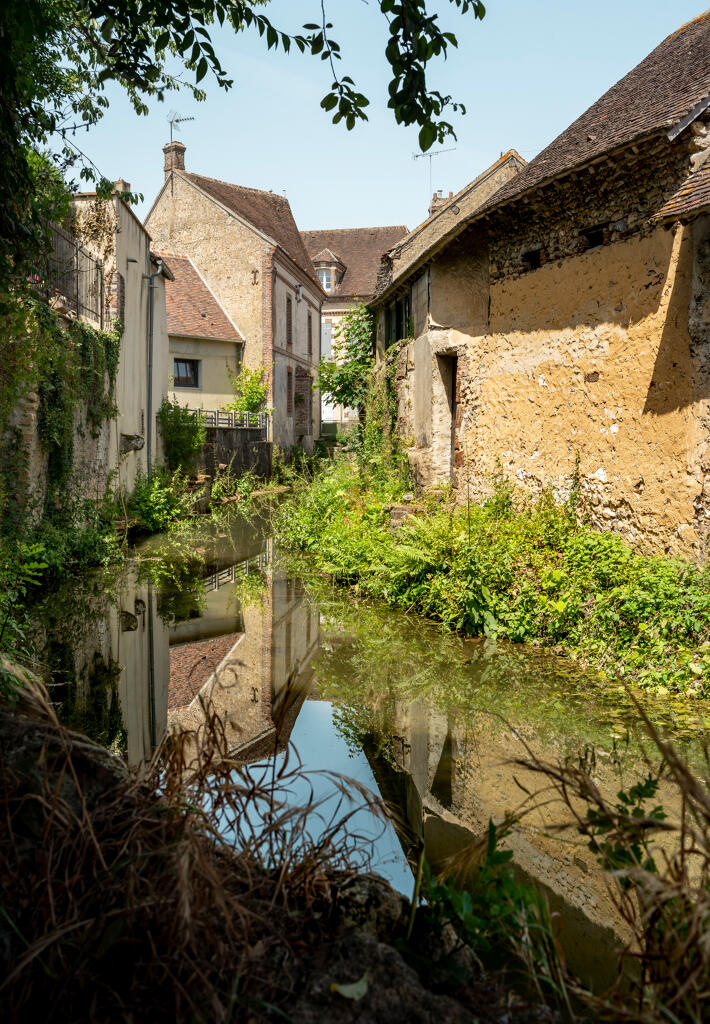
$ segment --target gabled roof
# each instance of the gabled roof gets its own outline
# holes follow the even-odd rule
[[[237,342],[245,340],[239,332],[189,257],[167,253],[157,253],[172,273],[174,280],[167,280],[165,286],[167,327],[169,335],[221,340]]]
[[[358,296],[366,299],[374,293],[381,256],[407,233],[406,225],[306,231],[301,232],[305,246],[312,260],[319,259],[321,252],[325,249],[338,254],[337,258],[346,268],[341,280],[328,296]]]
[[[200,189],[275,241],[302,271],[320,288],[320,284],[297,227],[288,200],[284,197],[274,193],[241,186],[184,171],[177,171]]]
[[[683,184],[667,201],[657,214],[655,219],[665,221],[689,218],[710,208],[710,160],[706,160],[704,164],[692,173]]]
[[[510,149],[493,164],[474,179],[396,244],[392,252],[394,281],[400,277],[426,252],[433,248],[451,229],[484,205],[488,198],[499,191],[506,181],[517,176],[527,163],[514,149]]]
[[[322,262],[342,263],[339,257],[328,248],[324,248],[318,253],[311,257],[313,263]]]
[[[598,100],[529,163],[523,171],[499,190],[489,205],[496,205],[542,183],[653,133],[680,129],[686,118],[696,116],[710,103],[710,10],[683,26],[664,40],[641,62]]]

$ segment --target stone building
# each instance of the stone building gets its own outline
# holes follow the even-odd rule
[[[414,232],[384,259],[376,300],[379,352],[402,339],[405,314],[410,309],[414,340],[401,343],[397,364],[399,421],[419,488],[451,480],[461,496],[483,497],[499,463],[509,477],[535,492],[548,485],[562,499],[578,479],[596,526],[617,530],[643,548],[704,556],[710,517],[710,361],[708,357],[708,283],[710,279],[710,192],[705,160],[710,142],[710,16],[705,14],[672,34],[535,158],[467,214],[451,205],[434,218],[445,218],[442,228],[423,237]]]
[[[161,253],[164,262],[170,269],[175,280],[166,283],[166,308],[170,371],[168,397],[194,408],[213,410],[219,410],[234,397],[229,373],[235,374],[241,365],[244,338],[223,308],[189,257]]]
[[[162,148],[165,156],[165,181],[145,221],[158,249],[178,253],[189,258],[243,340],[243,363],[250,368],[264,366],[269,386],[268,404],[273,408],[273,441],[284,448],[298,444],[310,450],[320,430],[319,404],[312,388],[319,360],[319,322],[323,292],[285,197],[209,178],[185,171],[185,145],[177,141]]]
[[[408,232],[405,225],[383,227],[302,231],[301,236],[326,295],[322,308],[321,327],[321,353],[323,357],[329,356],[343,315],[351,308],[363,302],[368,302],[373,296],[381,257]],[[357,419],[356,411],[322,402],[322,421],[342,426]]]

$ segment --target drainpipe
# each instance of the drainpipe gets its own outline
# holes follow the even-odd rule
[[[161,274],[163,269],[163,260],[158,258],[156,271],[148,276],[149,284],[149,317],[148,340],[147,421],[147,436],[146,440],[147,464],[147,472],[149,480],[152,474],[152,447],[153,425],[153,350],[154,328],[154,306],[155,278]]]

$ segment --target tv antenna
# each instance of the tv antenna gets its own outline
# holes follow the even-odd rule
[[[195,120],[195,116],[179,116],[176,111],[172,110],[168,116],[168,121],[170,125],[170,142],[173,143],[173,131],[178,132],[180,129],[176,127],[182,123]]]
[[[196,120],[194,116],[179,116],[175,110],[171,110],[168,115],[167,121],[168,120],[170,127],[170,143],[172,148],[174,130],[177,134],[180,129],[177,127],[182,123]],[[171,195],[174,195],[174,182],[172,174],[171,177]],[[171,171],[172,169],[173,154],[171,149]]]
[[[456,147],[450,147],[436,151],[421,153],[414,153],[411,159],[416,160],[422,158],[428,158],[429,162],[429,188],[428,203],[432,201],[433,192],[432,179],[432,158],[447,152],[455,151]]]

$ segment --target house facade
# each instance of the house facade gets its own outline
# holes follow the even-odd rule
[[[337,335],[343,315],[358,304],[369,301],[374,294],[381,257],[407,233],[406,226],[401,225],[367,228],[301,231],[305,246],[326,295],[323,305],[320,327],[321,335],[321,353],[324,358],[330,356],[333,342]],[[357,412],[324,401],[321,406],[322,420],[332,426],[341,427],[357,420]]]
[[[190,260],[243,341],[242,359],[248,368],[264,367],[269,387],[268,404],[273,408],[273,441],[285,449],[297,444],[310,450],[320,430],[319,399],[312,387],[317,372],[320,350],[318,325],[324,294],[296,226],[287,199],[273,193],[247,188],[185,171],[185,145],[176,142],[163,148],[165,159],[165,181],[145,221],[158,250],[179,253]]]
[[[407,239],[384,259],[376,300],[379,351],[399,342],[402,307],[410,307],[414,339],[400,344],[397,359],[399,421],[419,488],[451,481],[462,499],[484,497],[498,468],[531,492],[550,486],[561,500],[579,486],[596,526],[617,531],[643,548],[704,557],[710,520],[710,359],[708,355],[708,286],[710,279],[710,187],[705,160],[710,149],[710,17],[704,15],[675,32],[536,157],[465,217],[445,209],[446,228],[424,240]]]
[[[168,397],[192,408],[208,410],[221,410],[233,397],[231,377],[237,373],[242,361],[244,338],[210,289],[189,257],[160,252],[163,261],[172,271],[173,280],[166,283],[166,312],[169,347],[169,380]]]

